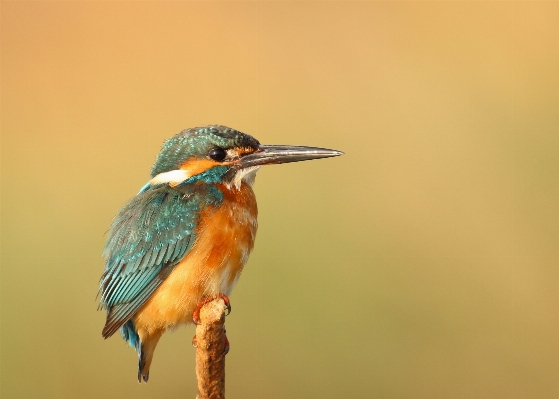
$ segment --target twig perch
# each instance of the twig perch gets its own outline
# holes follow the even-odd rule
[[[200,311],[200,323],[196,328],[196,370],[198,390],[197,399],[225,399],[225,367],[226,339],[224,326],[226,306],[222,298],[217,298],[203,305]]]

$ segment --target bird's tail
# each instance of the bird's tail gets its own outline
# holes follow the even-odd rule
[[[152,361],[155,348],[164,330],[158,330],[153,333],[149,335],[142,337],[138,353],[138,382],[141,383],[143,379],[144,382],[148,383],[150,366]]]
[[[129,343],[130,346],[134,347],[138,354],[138,382],[141,383],[143,381],[148,382],[149,376],[149,371],[155,348],[164,330],[157,330],[149,334],[139,334],[132,320],[128,320],[120,329],[121,334],[125,340]]]

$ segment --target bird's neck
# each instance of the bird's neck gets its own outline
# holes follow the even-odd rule
[[[249,186],[252,187],[254,183],[255,179],[256,173],[260,167],[259,166],[250,167],[238,170],[227,179],[226,178],[225,184],[230,190],[233,189],[240,190],[242,184],[245,183]]]

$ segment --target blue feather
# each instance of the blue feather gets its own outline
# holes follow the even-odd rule
[[[151,187],[151,183],[149,182],[145,184],[140,190],[137,195],[141,194],[146,191]]]
[[[125,341],[129,342],[129,345],[139,350],[140,346],[140,341],[139,336],[131,319],[122,326],[120,330],[121,334]]]
[[[125,324],[143,304],[164,279],[160,274],[165,267],[165,277],[188,252],[194,243],[194,233],[198,220],[199,210],[207,206],[219,206],[223,198],[221,192],[208,185],[189,184],[173,188],[166,186],[152,187],[132,198],[128,204],[124,206],[113,222],[108,240],[104,252],[106,259],[105,271],[101,280],[101,307],[107,309],[108,315],[104,335],[109,336],[122,325],[127,337],[132,337],[131,325]]]

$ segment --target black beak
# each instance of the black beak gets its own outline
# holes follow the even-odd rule
[[[258,150],[253,153],[243,156],[240,160],[238,165],[242,168],[272,164],[277,164],[317,159],[338,156],[343,154],[343,152],[334,150],[312,147],[277,145],[261,145]]]

